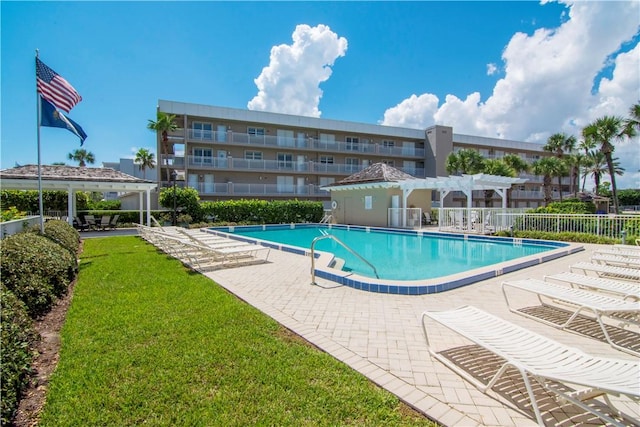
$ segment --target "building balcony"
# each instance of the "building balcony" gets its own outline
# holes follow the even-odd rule
[[[231,157],[223,158],[204,156],[187,156],[187,164],[189,169],[208,170],[242,171],[253,172],[294,173],[303,173],[333,175],[350,175],[363,169],[367,166],[362,165],[327,163],[322,163],[311,161],[304,161],[304,162],[284,160],[261,160],[239,159]],[[425,176],[425,168],[403,167],[398,167],[398,169],[415,177],[421,178]],[[184,158],[172,157],[174,165],[180,165],[184,164]]]
[[[396,157],[419,158],[424,158],[425,152],[424,148],[404,147],[389,147],[366,140],[361,140],[357,143],[342,141],[325,141],[311,137],[288,137],[268,135],[251,135],[246,133],[210,131],[189,129],[187,133],[189,142],[197,142],[205,144],[224,144],[240,146],[272,148],[326,152],[336,152]]]
[[[249,196],[254,197],[309,197],[328,198],[330,193],[321,189],[320,186],[311,184],[299,185],[264,184],[256,183],[235,183],[231,182],[223,183],[204,183],[200,182],[192,183],[191,182],[177,182],[175,186],[183,188],[187,187],[196,189],[201,196],[234,196],[245,197]],[[163,182],[163,187],[168,188],[172,187],[172,182]]]

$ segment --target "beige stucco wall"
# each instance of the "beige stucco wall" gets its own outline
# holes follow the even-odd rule
[[[336,191],[331,191],[332,205],[335,200],[337,207],[331,211],[335,222],[342,224],[346,224],[387,227],[388,223],[388,209],[392,207],[392,195],[398,195],[400,199],[400,206],[402,209],[403,198],[401,189],[371,188],[373,189],[359,189]],[[431,211],[431,190],[414,190],[410,195],[407,201],[407,207],[412,207],[421,208],[425,213]],[[371,209],[365,209],[365,200],[368,195],[372,197]]]

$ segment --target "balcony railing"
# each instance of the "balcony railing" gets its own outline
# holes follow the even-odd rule
[[[222,195],[227,196],[300,196],[319,197],[329,197],[328,191],[321,190],[319,186],[311,184],[297,185],[268,184],[252,183],[235,183],[231,182],[225,183],[206,183],[198,182],[196,183],[184,183],[184,186],[196,189],[201,195],[208,196]]]
[[[233,132],[221,132],[210,130],[187,129],[188,140],[206,143],[218,143],[279,148],[301,149],[315,151],[338,152],[392,156],[397,157],[409,157],[424,158],[425,152],[424,148],[405,147],[401,146],[395,147],[386,147],[379,144],[361,140],[357,143],[341,141],[328,141],[310,137],[290,137],[267,135],[255,135]],[[169,135],[178,136],[180,132],[176,131]]]
[[[200,169],[237,170],[260,172],[281,172],[279,171],[331,174],[342,174],[349,175],[360,171],[366,167],[362,165],[328,163],[321,163],[312,161],[300,162],[293,160],[263,160],[241,159],[230,157],[222,158],[206,156],[188,156],[188,167]],[[398,167],[398,169],[413,176],[420,178],[425,176],[425,172],[424,168],[405,167]],[[176,158],[174,158],[174,164],[183,164]]]

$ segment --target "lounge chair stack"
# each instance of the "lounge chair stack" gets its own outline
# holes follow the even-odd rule
[[[592,356],[576,348],[567,346],[471,306],[464,306],[444,311],[424,311],[421,321],[429,353],[438,360],[485,393],[495,388],[508,371],[516,370],[520,375],[534,416],[538,424],[545,425],[544,405],[539,405],[535,390],[541,388],[556,396],[559,403],[569,402],[602,420],[603,424],[619,426],[626,425],[640,425],[640,419],[635,419],[635,415],[624,414],[614,406],[609,396],[621,396],[633,407],[640,408],[640,251],[630,247],[615,246],[592,253],[591,262],[574,263],[568,272],[549,275],[539,279],[506,280],[502,282],[502,292],[510,311],[559,329],[606,341],[611,347],[634,357],[608,358]],[[434,349],[429,340],[433,321],[457,333],[482,351],[499,357],[501,367],[487,375],[476,376],[461,366],[450,354],[465,347]],[[515,293],[535,294],[541,305],[532,307],[515,307]],[[597,332],[585,331],[585,324]]]
[[[191,233],[177,227],[154,227],[138,226],[138,233],[140,237],[149,242],[165,253],[179,260],[189,267],[201,272],[234,266],[267,262],[270,249],[262,246],[211,235],[203,231],[199,232],[200,240],[197,233]]]

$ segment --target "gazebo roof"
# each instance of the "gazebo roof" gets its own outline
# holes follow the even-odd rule
[[[416,178],[384,163],[376,163],[340,181],[321,187],[327,191],[341,191],[353,189],[382,188],[399,188],[405,190],[429,189],[441,191],[466,191],[510,188],[514,184],[525,183],[527,179],[485,174],[463,175],[459,176]]]
[[[59,165],[41,165],[41,178],[43,190],[67,190],[107,192],[113,191],[120,192],[152,190],[157,187],[157,183],[139,178],[108,168],[94,168]],[[3,189],[29,190],[38,189],[38,165],[25,165],[8,169],[0,170],[0,181]]]

